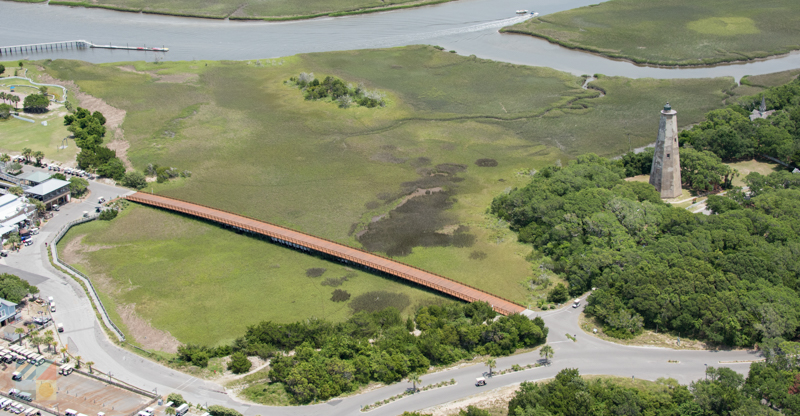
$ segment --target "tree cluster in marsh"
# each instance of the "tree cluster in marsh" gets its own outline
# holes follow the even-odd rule
[[[794,339],[800,326],[800,279],[797,273],[800,267],[800,174],[776,173],[766,178],[754,172],[746,178],[754,193],[747,197],[738,192],[735,209],[713,216],[697,215],[662,202],[652,186],[645,183],[624,181],[625,171],[621,161],[612,161],[585,154],[566,167],[549,167],[536,174],[527,186],[496,197],[491,206],[492,212],[510,223],[522,242],[531,243],[538,251],[543,265],[564,276],[573,296],[597,286],[585,311],[603,321],[607,333],[619,337],[633,337],[644,327],[672,331],[720,344],[746,346],[771,338]]]
[[[80,168],[86,170],[95,170],[97,174],[117,180],[122,180],[125,173],[125,167],[121,160],[116,156],[116,152],[102,145],[106,131],[105,125],[106,119],[98,110],[93,113],[86,109],[78,107],[76,114],[67,114],[64,118],[64,124],[68,126],[68,130],[74,135],[76,145],[81,149],[76,159]]]
[[[272,383],[280,382],[296,403],[307,403],[331,398],[354,390],[359,386],[374,381],[389,383],[399,381],[413,373],[426,373],[431,365],[445,365],[481,354],[508,355],[520,348],[534,347],[545,341],[548,331],[541,319],[530,320],[523,315],[514,315],[493,320],[496,314],[487,303],[477,302],[472,304],[450,303],[419,308],[413,319],[403,320],[396,309],[389,308],[376,312],[359,312],[345,322],[336,324],[321,320],[311,320],[287,324],[265,322],[249,327],[245,335],[239,338],[230,346],[211,348],[189,345],[179,347],[178,354],[180,360],[204,367],[211,356],[224,356],[235,352],[271,358],[270,379]],[[416,328],[420,331],[419,337],[411,334]],[[294,355],[285,354],[293,349]]]
[[[340,79],[330,76],[325,77],[322,82],[315,78],[313,73],[307,73],[303,72],[297,77],[290,78],[289,82],[294,84],[303,91],[306,100],[318,100],[329,99],[337,103],[340,108],[348,108],[355,105],[371,108],[385,106],[384,94],[377,91],[368,91],[362,84],[356,85],[350,84],[346,84]]]

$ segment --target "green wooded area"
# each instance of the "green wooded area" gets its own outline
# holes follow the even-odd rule
[[[688,145],[700,150],[710,150],[725,161],[748,159],[762,155],[770,156],[791,163],[800,163],[800,78],[791,82],[781,86],[770,88],[763,93],[766,109],[776,111],[767,118],[749,119],[752,110],[758,109],[762,100],[762,95],[745,97],[738,101],[741,103],[707,113],[706,120],[693,128],[680,133],[681,146]]]
[[[745,179],[753,191],[749,198],[740,193],[736,208],[714,216],[694,215],[685,210],[662,203],[650,184],[624,181],[625,171],[621,161],[609,161],[593,155],[583,155],[565,168],[551,167],[538,173],[526,187],[498,196],[492,203],[491,211],[509,222],[521,241],[531,243],[545,256],[543,263],[567,278],[572,295],[596,288],[585,311],[606,323],[606,332],[619,337],[629,337],[639,333],[643,326],[671,330],[720,344],[750,346],[763,339],[777,338],[794,339],[800,324],[800,300],[798,296],[800,259],[800,175],[780,172],[766,177],[754,172]]]
[[[674,379],[659,379],[654,386],[628,386],[617,380],[600,379],[584,380],[577,369],[564,369],[549,383],[524,382],[508,404],[509,416],[615,415],[702,416],[722,415],[729,416],[777,416],[782,414],[759,402],[763,398],[758,389],[765,386],[758,383],[764,380],[752,371],[747,379],[730,369],[709,367],[706,372],[707,378],[693,382],[688,386],[679,385]],[[790,408],[783,408],[785,415],[797,414]],[[788,391],[793,384],[786,385]],[[756,368],[766,368],[765,364]]]
[[[223,356],[240,351],[252,356],[271,357],[270,383],[280,383],[296,403],[308,403],[331,398],[351,391],[371,381],[390,383],[399,381],[413,373],[420,374],[426,373],[431,365],[445,365],[477,355],[508,355],[520,348],[529,348],[545,342],[548,331],[541,317],[531,320],[519,314],[492,320],[497,315],[487,303],[479,302],[468,304],[451,302],[443,305],[433,305],[420,308],[413,319],[404,320],[394,307],[375,312],[359,312],[345,322],[336,324],[315,319],[287,324],[279,324],[266,321],[248,328],[246,334],[235,341],[232,346],[210,348],[192,345],[181,346],[178,351],[179,359],[197,365],[206,365],[210,356]],[[417,337],[412,333],[415,329],[421,331]],[[290,356],[284,353],[292,350],[296,353]]]

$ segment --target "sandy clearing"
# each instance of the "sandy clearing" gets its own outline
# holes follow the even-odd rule
[[[499,407],[507,407],[508,403],[516,392],[520,387],[520,383],[502,387],[485,392],[480,393],[454,401],[439,405],[420,410],[419,414],[431,414],[434,416],[448,416],[458,414],[460,410],[465,409],[469,406],[475,406],[480,408]]]

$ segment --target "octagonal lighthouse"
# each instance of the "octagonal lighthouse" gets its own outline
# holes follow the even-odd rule
[[[676,111],[667,103],[661,113],[659,128],[652,165],[649,183],[654,186],[659,193],[662,199],[676,198],[682,194],[679,149],[678,132]]]

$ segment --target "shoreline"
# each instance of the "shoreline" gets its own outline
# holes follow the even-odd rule
[[[785,57],[795,53],[800,52],[800,48],[776,52],[772,54],[743,59],[729,60],[722,59],[708,60],[698,64],[690,63],[666,62],[650,62],[646,60],[638,59],[619,54],[613,54],[589,47],[577,45],[561,41],[546,35],[535,33],[513,28],[510,26],[499,29],[499,32],[505,34],[524,35],[544,40],[556,45],[569,49],[591,54],[613,60],[630,63],[636,66],[641,67],[664,69],[684,69],[715,68],[723,66],[743,65],[756,62]]]
[[[233,16],[239,9],[235,10],[227,15],[205,15],[185,13],[162,10],[145,10],[141,8],[131,8],[120,6],[97,4],[85,1],[73,1],[54,0],[50,1],[44,0],[40,1],[22,0],[4,0],[6,1],[22,3],[43,3],[47,5],[101,9],[122,12],[193,18],[217,20],[282,22],[308,20],[325,17],[338,17],[367,14],[434,5],[450,2],[456,0],[425,0],[400,4],[370,8],[362,8],[339,11],[335,11],[293,16],[255,16],[249,17]]]

